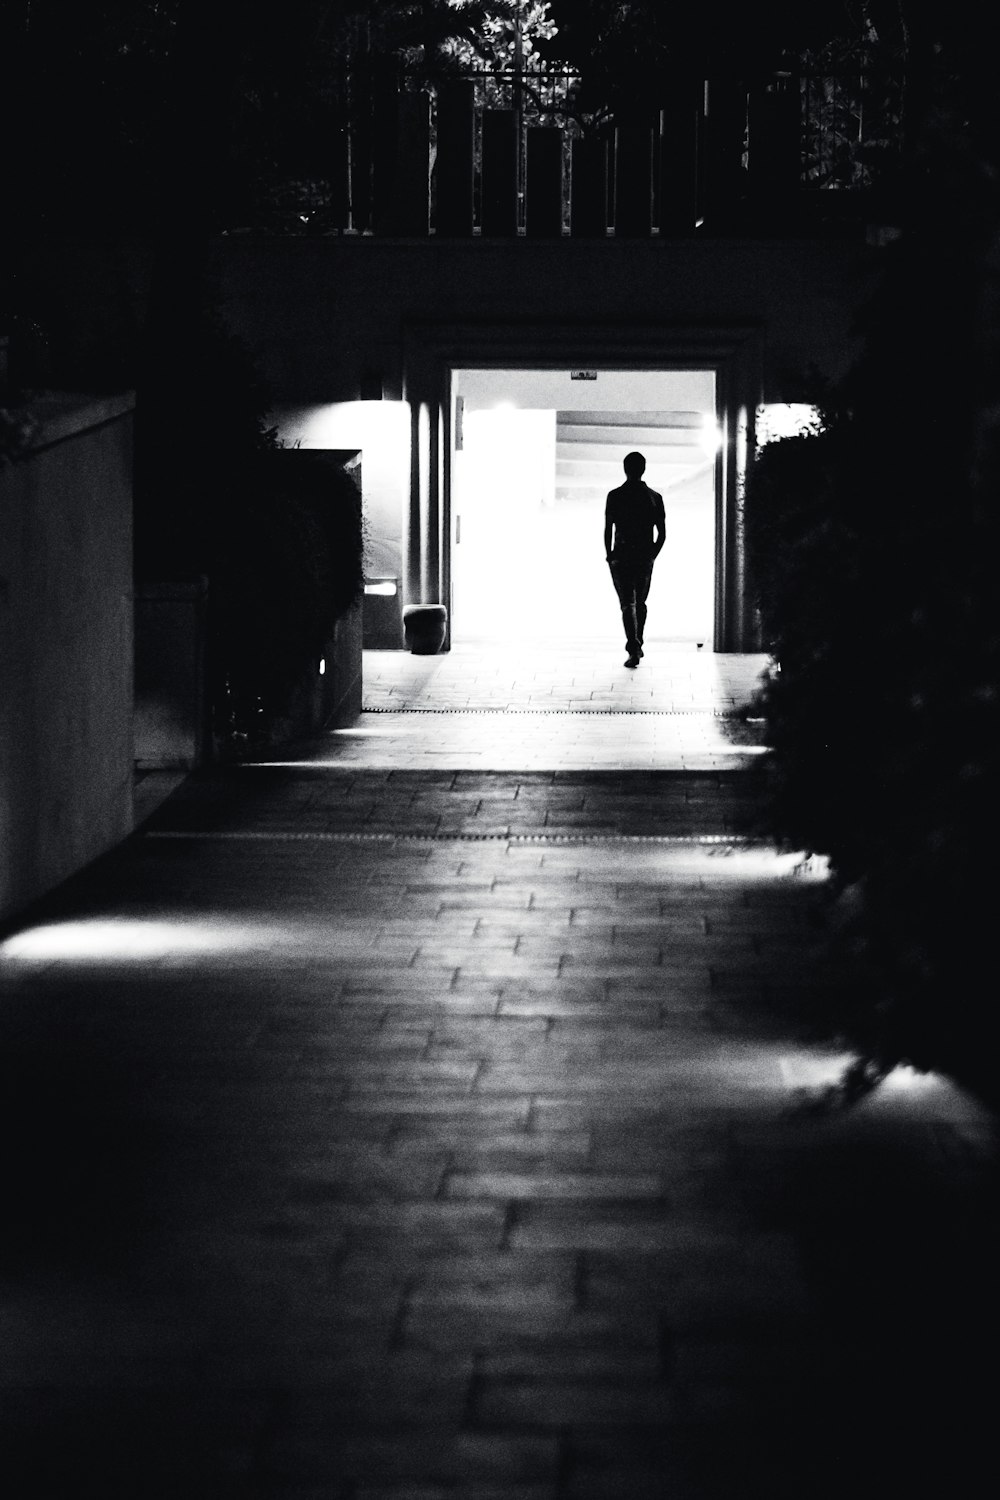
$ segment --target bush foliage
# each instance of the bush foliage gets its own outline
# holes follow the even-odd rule
[[[161,303],[154,303],[146,338],[146,358],[138,380],[136,426],[136,565],[140,578],[207,575],[209,587],[209,685],[213,726],[220,748],[234,750],[246,742],[265,740],[282,718],[305,673],[313,673],[330,640],[334,624],[360,596],[363,583],[362,498],[351,475],[307,453],[287,452],[266,422],[267,398],[247,349],[225,328],[212,282],[196,257],[188,266],[173,259]]]
[[[211,615],[215,721],[218,737],[232,748],[264,738],[282,718],[303,675],[315,673],[316,661],[326,650],[337,622],[358,599],[363,581],[362,503],[359,489],[348,471],[308,462],[312,455],[296,452],[294,474],[283,461],[294,456],[279,449],[260,455],[259,481],[248,494],[240,528],[218,558]]]
[[[771,443],[758,456],[748,488],[748,539],[766,637],[776,663],[761,699],[771,733],[774,829],[796,845],[829,855],[840,891],[850,887],[872,988],[855,996],[847,1026],[874,1057],[945,1071],[1000,1100],[992,1054],[992,860],[1000,763],[1000,620],[994,603],[1000,484],[1000,218],[996,178],[960,151],[947,178],[933,178],[939,197],[886,255],[883,283],[869,310],[863,357],[836,394],[821,434]]]

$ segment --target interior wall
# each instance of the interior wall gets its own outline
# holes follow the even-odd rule
[[[712,370],[593,370],[594,379],[575,379],[573,370],[565,369],[463,369],[456,371],[456,392],[463,400],[466,412],[493,408],[506,401],[522,409],[581,410],[701,410],[714,412],[715,378]]]
[[[452,584],[452,640],[459,644],[501,635],[535,642],[613,639],[622,633],[620,610],[604,557],[603,535],[605,491],[559,499],[556,484],[556,411],[702,412],[708,435],[715,432],[715,377],[712,371],[601,371],[595,381],[572,381],[568,371],[478,370],[456,371],[456,394],[462,403],[462,441],[454,461]],[[689,469],[657,464],[658,447],[649,445],[646,481],[664,496],[667,541],[655,567],[649,599],[647,639],[712,643],[715,606],[715,478],[712,446],[697,449]],[[625,480],[616,465],[607,489]],[[621,458],[634,443],[622,444]]]
[[[512,407],[496,411],[482,410],[469,413],[464,420],[463,449],[455,455],[455,478],[458,501],[452,559],[452,639],[462,641],[505,636],[538,636],[543,619],[547,635],[561,627],[560,615],[584,583],[574,576],[573,565],[551,531],[555,512],[555,411],[516,409]]]

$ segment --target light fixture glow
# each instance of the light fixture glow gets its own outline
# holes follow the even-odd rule
[[[822,429],[822,418],[817,406],[802,403],[766,403],[756,409],[756,435],[758,447],[783,438],[818,434]]]
[[[722,445],[722,431],[714,414],[707,412],[703,414],[699,440],[702,450],[710,457],[714,456]]]
[[[319,662],[318,671],[319,675],[325,675],[326,671],[326,662],[325,658],[321,658]]]
[[[408,461],[410,438],[410,407],[406,401],[384,399],[380,401],[357,400],[301,409],[289,415],[283,422],[281,435],[286,442],[298,442],[304,448],[368,448],[383,462]]]

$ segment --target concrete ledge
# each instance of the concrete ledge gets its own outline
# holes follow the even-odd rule
[[[64,392],[42,392],[25,405],[26,410],[38,425],[27,446],[27,452],[34,452],[119,418],[134,409],[135,399],[134,392],[129,391],[111,395],[94,395]]]

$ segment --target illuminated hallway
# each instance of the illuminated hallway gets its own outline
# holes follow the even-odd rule
[[[567,709],[585,671],[542,662],[518,694],[549,693],[548,715],[510,696],[501,653],[475,689],[487,657],[369,662],[369,708],[355,734],[330,736],[264,761],[193,776],[124,847],[35,909],[0,948],[6,1165],[0,1396],[7,1467],[25,1476],[18,1497],[127,1500],[697,1500],[890,1494],[940,1465],[956,1495],[968,1493],[989,1444],[988,1395],[969,1359],[970,1325],[993,1347],[995,1260],[990,1129],[983,1111],[944,1081],[899,1074],[849,1112],[819,1109],[845,1058],[828,1017],[854,971],[824,948],[824,869],[760,840],[753,727],[718,716],[744,703],[751,664],[695,656],[630,677],[588,653],[590,692],[651,695],[642,714]],[[677,735],[660,762],[633,764],[671,714]],[[544,767],[557,727],[584,747]],[[528,764],[511,765],[514,724]]]

